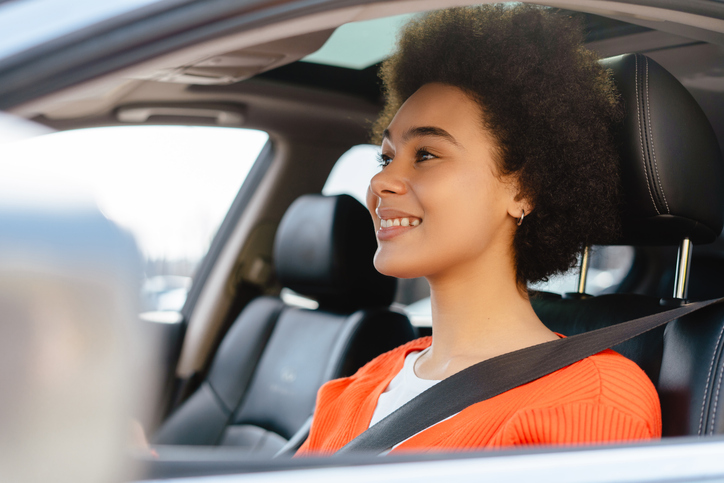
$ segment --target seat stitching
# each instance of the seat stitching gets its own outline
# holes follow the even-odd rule
[[[638,54],[635,54],[635,91],[637,117],[639,132],[639,137],[641,149],[643,166],[645,179],[650,198],[657,214],[661,214],[656,204],[651,191],[646,164],[646,157],[644,151],[644,143],[643,139],[644,131],[642,127],[639,96],[638,75]]]
[[[645,79],[646,85],[646,93],[647,101],[646,106],[647,110],[649,137],[653,160],[653,164],[657,180],[667,212],[670,214],[670,210],[663,188],[660,178],[656,159],[654,143],[652,129],[652,125],[650,112],[649,91],[649,69],[648,58],[645,56],[645,63],[646,75]]]
[[[702,403],[701,413],[700,418],[698,430],[698,435],[702,435],[703,420],[707,394],[710,380],[716,356],[716,348],[718,347],[724,333],[724,327],[723,325],[715,345],[715,348],[710,365],[705,385]]]
[[[717,387],[715,395],[714,404],[711,420],[710,427],[710,431],[709,429],[710,434],[713,434],[714,430],[715,419],[717,410],[719,396],[719,392],[721,388],[722,378],[722,372],[724,372],[724,365],[721,365]]]

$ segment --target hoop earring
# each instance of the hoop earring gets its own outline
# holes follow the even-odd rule
[[[517,222],[517,225],[520,226],[522,225],[525,215],[525,211],[523,210],[522,210],[522,213],[520,217]]]

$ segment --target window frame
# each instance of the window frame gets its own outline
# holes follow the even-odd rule
[[[207,280],[224,247],[231,236],[235,227],[272,163],[275,155],[275,148],[271,135],[258,155],[241,186],[228,211],[212,240],[207,252],[202,258],[192,278],[193,281],[185,302],[180,312],[183,318],[182,323],[185,328]]]

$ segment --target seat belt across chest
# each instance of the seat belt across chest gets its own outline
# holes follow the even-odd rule
[[[346,454],[352,452],[370,452],[378,454],[472,405],[533,381],[681,317],[724,300],[722,298],[692,303],[673,309],[569,337],[543,343],[498,356],[473,365],[445,379],[423,392],[342,447],[336,454]]]

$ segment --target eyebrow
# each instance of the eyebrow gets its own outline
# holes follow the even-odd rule
[[[459,147],[460,143],[448,132],[441,128],[433,126],[420,126],[411,128],[404,132],[402,137],[402,141],[405,142],[412,138],[419,137],[430,136],[439,137]],[[387,128],[383,132],[383,139],[392,139],[391,134]]]

